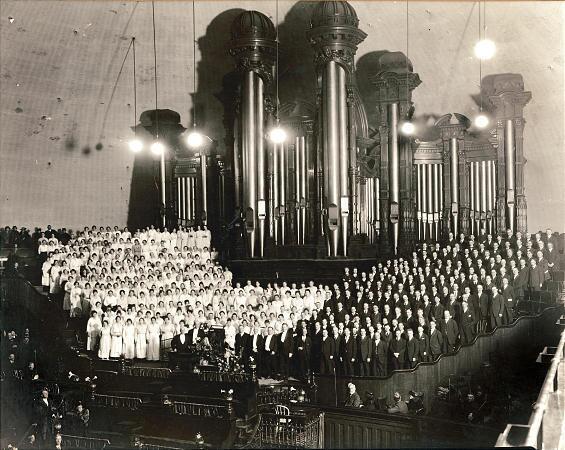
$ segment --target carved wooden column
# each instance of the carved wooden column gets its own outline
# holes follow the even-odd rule
[[[487,98],[495,118],[495,128],[490,131],[497,143],[497,178],[498,182],[496,203],[497,211],[496,231],[503,231],[508,228],[523,232],[527,231],[527,204],[524,189],[524,180],[523,169],[526,162],[523,152],[523,130],[525,123],[523,115],[523,108],[531,99],[532,95],[530,91],[525,91],[522,76],[518,74],[499,74],[485,77],[482,84],[483,88],[482,95]]]
[[[383,213],[383,224],[388,230],[388,238],[392,252],[396,254],[399,249],[399,242],[409,246],[415,236],[415,200],[412,195],[413,163],[412,137],[399,135],[399,127],[402,121],[410,120],[413,111],[411,98],[412,92],[421,82],[418,74],[413,72],[412,64],[407,59],[405,55],[399,52],[386,52],[378,59],[377,72],[371,79],[378,91],[377,108],[380,117],[381,167],[381,205]]]

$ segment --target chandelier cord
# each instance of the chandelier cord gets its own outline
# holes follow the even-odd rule
[[[155,112],[156,134],[156,138],[159,139],[159,128],[158,105],[158,95],[157,72],[157,61],[156,38],[155,12],[155,4],[154,0],[152,2],[152,16],[153,38],[154,62],[154,77],[155,99]]]
[[[136,137],[137,131],[136,123],[137,119],[137,96],[136,73],[136,62],[135,41],[135,37],[132,37],[133,62],[133,80],[134,102],[134,134]]]
[[[192,11],[193,45],[193,98],[195,101],[196,91],[196,35],[195,28],[196,24],[195,17],[195,0],[192,0]],[[196,128],[196,103],[194,100],[193,109],[193,128]]]

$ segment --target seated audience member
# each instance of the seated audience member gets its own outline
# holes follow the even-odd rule
[[[356,386],[352,383],[347,384],[348,390],[348,397],[345,402],[344,406],[347,407],[352,407],[357,408],[361,406],[361,400],[359,395],[356,391]]]
[[[390,406],[387,410],[389,413],[394,414],[408,414],[408,408],[407,403],[403,401],[399,392],[395,392],[394,395],[394,404]]]

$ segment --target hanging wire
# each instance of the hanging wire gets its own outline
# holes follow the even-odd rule
[[[195,101],[196,89],[196,47],[195,16],[195,0],[192,0],[192,19],[193,41],[193,98]],[[197,127],[196,126],[196,102],[194,102],[193,107],[193,128]]]
[[[407,112],[407,116],[409,110],[408,106],[409,98],[409,75],[408,77],[409,69],[409,55],[408,57],[409,51],[409,0],[406,0],[406,74],[407,78],[406,83],[406,92]]]
[[[482,113],[483,109],[483,105],[482,84],[482,59],[479,55],[478,60],[479,58],[479,85],[480,93],[479,91],[480,103],[480,112]],[[482,38],[481,35],[481,0],[479,0],[479,6],[478,10],[479,14],[479,41],[480,43]]]
[[[279,24],[278,11],[278,0],[276,0],[275,22],[276,36],[276,77],[276,96],[275,101],[276,113],[276,117],[277,125],[279,122],[279,39],[278,28]]]
[[[133,73],[134,107],[134,136],[136,136],[137,129],[136,125],[137,117],[137,98],[136,75],[136,62],[135,41],[135,37],[132,37],[133,62]]]
[[[154,77],[155,99],[155,112],[156,134],[156,138],[159,139],[159,128],[158,105],[158,97],[157,74],[157,61],[156,38],[155,13],[155,3],[156,2],[152,1],[152,16],[153,38],[154,60]]]

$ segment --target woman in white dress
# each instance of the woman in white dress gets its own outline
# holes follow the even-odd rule
[[[48,259],[42,263],[42,283],[43,289],[44,291],[48,291],[49,287],[49,283],[50,279],[49,274],[50,268],[51,270],[52,263],[50,259]]]
[[[103,325],[101,329],[101,334],[100,345],[98,353],[98,357],[102,359],[109,359],[111,344],[111,329],[108,321],[104,319]]]
[[[86,330],[87,334],[87,351],[95,351],[98,345],[100,338],[102,324],[98,315],[97,311],[92,311],[91,316],[88,321]]]
[[[151,322],[147,328],[147,360],[152,361],[158,361],[160,356],[159,354],[160,348],[160,327],[157,322],[155,317],[151,317]]]
[[[235,349],[235,340],[237,331],[236,330],[235,326],[233,326],[232,321],[229,317],[227,321],[226,325],[224,329],[225,335],[225,342],[231,349]]]
[[[123,330],[122,319],[118,314],[115,319],[113,324],[111,328],[111,339],[110,358],[118,358],[121,356],[123,348]]]
[[[133,359],[135,356],[135,334],[136,330],[131,319],[127,319],[126,324],[123,329],[123,353],[125,359]]]
[[[76,282],[71,282],[70,279],[68,283],[71,283],[70,296],[70,307],[71,305],[70,313],[70,317],[81,317],[82,313],[82,309],[81,296],[82,289],[78,285]]]
[[[171,345],[172,338],[174,337],[175,331],[175,325],[171,322],[169,314],[164,318],[164,322],[161,326],[161,338],[163,342],[163,349],[166,350],[170,349]]]
[[[147,325],[143,317],[138,319],[138,323],[135,328],[135,353],[136,358],[141,359],[145,359],[147,355]]]
[[[70,314],[72,308],[71,301],[71,291],[73,286],[73,282],[70,278],[64,286],[64,287],[63,310],[66,312]]]

